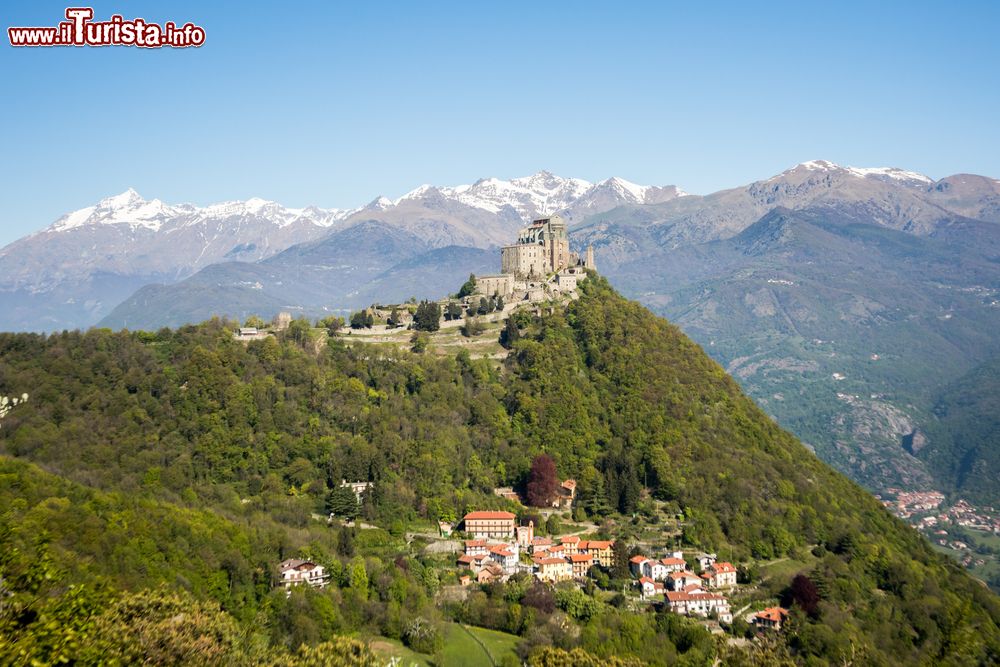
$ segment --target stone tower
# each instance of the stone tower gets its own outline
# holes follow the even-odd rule
[[[585,268],[596,271],[596,263],[595,265],[593,246],[589,244],[586,250],[586,255],[584,265]]]

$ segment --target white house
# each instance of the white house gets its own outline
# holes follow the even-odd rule
[[[656,581],[648,577],[642,577],[638,582],[641,593],[641,597],[644,599],[650,599],[664,594],[664,587],[662,582]]]
[[[668,575],[666,579],[666,584],[669,589],[673,591],[683,591],[687,586],[691,585],[700,586],[702,582],[698,576],[690,572],[684,571],[673,572]]]
[[[281,579],[281,583],[288,590],[294,585],[305,584],[319,588],[325,587],[328,577],[323,566],[307,560],[295,559],[288,559],[279,564],[279,572]]]
[[[724,596],[704,591],[700,589],[694,589],[689,592],[679,591],[667,591],[665,595],[668,608],[674,613],[706,617],[715,612],[720,621],[727,624],[732,622],[732,615],[728,601]]]
[[[517,571],[518,557],[518,552],[515,545],[513,549],[508,545],[496,545],[490,547],[488,557],[502,567],[504,574],[513,574]]]
[[[644,565],[651,560],[642,555],[637,555],[630,558],[629,567],[631,572],[634,577],[639,578],[647,576],[644,571]]]

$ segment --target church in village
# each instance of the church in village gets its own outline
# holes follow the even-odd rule
[[[585,277],[585,269],[595,270],[593,247],[589,246],[583,259],[569,250],[569,242],[566,221],[558,215],[535,220],[528,226],[520,230],[516,243],[501,247],[501,274],[476,277],[476,293],[488,296],[498,295],[506,298],[523,291],[530,293],[537,291],[569,292],[575,290],[577,281]]]

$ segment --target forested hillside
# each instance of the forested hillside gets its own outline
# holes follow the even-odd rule
[[[0,574],[9,597],[0,610],[0,651],[9,662],[56,661],[59,656],[136,655],[153,631],[135,609],[177,610],[212,632],[168,632],[162,662],[244,663],[318,661],[321,654],[349,664],[370,659],[364,646],[346,641],[320,644],[339,635],[395,638],[426,654],[439,649],[441,624],[455,621],[493,627],[521,637],[521,655],[540,664],[556,650],[580,649],[599,660],[614,655],[652,664],[711,664],[719,655],[732,664],[996,664],[1000,659],[1000,600],[886,512],[862,489],[825,465],[747,399],[733,380],[675,327],[616,294],[602,278],[583,282],[581,299],[544,317],[514,316],[520,334],[505,362],[413,352],[331,338],[322,346],[296,326],[281,336],[243,344],[232,339],[233,324],[217,320],[176,330],[0,335],[0,395],[30,395],[1,418],[0,433]],[[408,528],[485,507],[525,511],[490,493],[493,486],[523,484],[534,456],[545,451],[556,461],[560,475],[577,479],[579,504],[588,519],[624,523],[656,500],[684,518],[683,543],[729,553],[733,561],[791,560],[810,563],[774,585],[778,590],[803,573],[816,590],[816,600],[793,598],[792,620],[778,643],[741,651],[672,613],[631,614],[587,592],[548,594],[520,581],[484,591],[476,604],[452,605],[437,597],[445,580],[434,560],[410,552],[404,538]],[[360,512],[377,530],[338,530],[317,519],[342,479],[375,482]],[[272,592],[274,565],[290,555],[306,555],[329,566],[334,584],[323,591]],[[113,647],[103,638],[109,626],[124,630]]]

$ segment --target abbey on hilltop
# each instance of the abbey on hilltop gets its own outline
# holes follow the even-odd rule
[[[557,291],[565,292],[575,290],[577,280],[585,277],[584,269],[596,270],[592,245],[588,246],[584,260],[570,250],[566,222],[559,215],[553,215],[546,218],[534,220],[532,224],[520,230],[516,243],[501,247],[501,274],[476,277],[476,292],[488,296],[498,295],[508,297],[516,292],[534,288],[541,288],[546,284]]]

